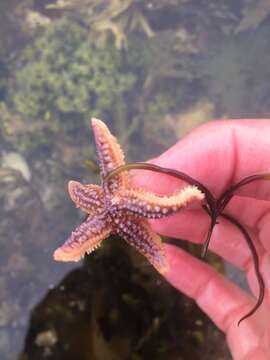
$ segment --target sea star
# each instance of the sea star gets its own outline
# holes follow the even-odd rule
[[[111,234],[118,234],[128,243],[136,248],[140,253],[144,255],[157,270],[162,273],[166,272],[169,267],[160,237],[153,232],[147,219],[156,219],[173,214],[192,201],[202,201],[205,195],[195,186],[187,186],[173,196],[159,196],[139,188],[135,188],[132,184],[126,171],[121,173],[107,181],[103,180],[109,172],[119,166],[124,164],[124,155],[116,139],[102,121],[97,119],[92,119],[92,123],[100,167],[102,185],[82,184],[76,181],[70,181],[68,187],[70,197],[78,207],[90,216],[79,226],[75,230],[64,244],[54,252],[54,259],[61,261],[77,261],[87,253],[91,252],[100,246],[101,242]]]

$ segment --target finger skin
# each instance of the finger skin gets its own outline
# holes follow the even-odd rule
[[[221,330],[226,331],[233,321],[237,327],[237,322],[243,312],[243,307],[239,307],[239,303],[243,304],[246,303],[247,307],[252,304],[251,299],[241,290],[236,286],[216,272],[211,266],[180,249],[172,245],[165,244],[165,249],[170,265],[170,270],[165,274],[165,278],[175,287],[183,292],[188,296],[193,298],[198,304],[202,308]],[[227,315],[231,313],[235,315],[228,320]]]
[[[212,268],[208,265],[172,245],[166,244],[165,248],[171,267],[169,272],[165,274],[166,279],[176,288],[194,299],[201,308],[215,323],[226,335],[228,344],[232,353],[234,359],[240,360],[255,359],[259,359],[264,360],[269,359],[269,345],[266,340],[263,343],[262,338],[268,335],[263,334],[265,325],[269,322],[269,315],[264,308],[259,309],[255,317],[249,318],[238,327],[237,322],[247,311],[251,307],[253,303],[250,297],[239,288],[219,274]]]
[[[178,170],[186,173],[206,185],[216,196],[221,194],[229,186],[238,182],[244,177],[257,173],[261,173],[270,172],[270,120],[222,120],[210,122],[199,127],[183,138],[172,147],[157,158],[150,162],[166,167]],[[159,193],[165,193],[179,189],[179,181],[168,176],[162,175],[148,171],[139,171],[140,176],[136,176],[136,184],[143,186]],[[258,182],[251,185],[247,185],[239,193],[261,199],[270,200],[270,189],[269,182],[265,181],[261,181],[258,187]]]

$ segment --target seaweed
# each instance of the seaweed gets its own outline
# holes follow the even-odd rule
[[[96,32],[96,33],[100,40],[106,40],[111,33],[114,38],[114,42],[117,49],[126,48],[128,40],[127,38],[127,34],[136,30],[143,32],[148,37],[155,36],[144,14],[145,10],[145,4],[143,1],[121,0],[112,0],[108,2],[102,2],[94,0],[58,0],[55,4],[46,5],[48,9],[55,9],[72,15],[76,14],[84,18],[84,22],[88,26],[89,30]]]

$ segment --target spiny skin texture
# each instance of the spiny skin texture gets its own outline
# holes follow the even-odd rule
[[[85,185],[75,181],[70,181],[68,188],[70,196],[76,205],[89,215],[85,222],[78,226],[65,243],[54,252],[54,259],[60,261],[77,261],[87,253],[91,252],[100,246],[101,242],[111,234],[118,234],[126,241],[146,257],[159,272],[164,273],[169,268],[160,237],[152,231],[147,219],[156,219],[173,214],[192,201],[201,201],[204,197],[203,193],[194,186],[188,186],[175,195],[169,196],[159,196],[141,189],[134,188],[130,183],[127,171],[120,173],[105,183],[103,179],[109,172],[119,166],[124,164],[124,155],[116,139],[103,122],[97,119],[92,119],[92,126],[94,133],[101,173],[102,185],[100,186],[89,184]]]

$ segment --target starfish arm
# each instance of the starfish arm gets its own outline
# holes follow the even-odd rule
[[[124,155],[122,150],[117,140],[110,132],[106,125],[100,120],[93,118],[92,123],[99,161],[101,173],[103,179],[110,171],[119,166],[125,163],[124,159]],[[128,175],[126,172],[122,172],[110,180],[106,184],[107,189],[112,192],[120,187],[126,187],[128,183]]]
[[[128,244],[134,246],[141,254],[145,256],[148,260],[159,272],[164,273],[169,270],[169,265],[166,258],[161,239],[156,233],[154,233],[147,221],[147,220],[135,218],[131,216],[126,215],[119,217],[120,226],[117,227],[115,232],[121,236]],[[123,217],[125,221],[123,224]]]
[[[104,210],[104,195],[103,190],[100,186],[96,185],[89,184],[85,185],[79,182],[75,181],[69,181],[68,188],[69,194],[71,198],[76,205],[78,207],[85,212],[93,216],[97,214],[101,214]]]
[[[170,196],[159,196],[149,192],[147,192],[142,189],[122,189],[116,193],[113,197],[113,204],[120,210],[122,209],[127,210],[132,213],[146,218],[153,219],[164,217],[174,213],[178,211],[190,203],[194,201],[202,201],[205,195],[195,186],[187,186],[178,193],[174,195]]]
[[[98,217],[90,218],[89,216],[88,219],[75,229],[75,230],[62,246],[57,249],[54,253],[54,259],[58,261],[79,261],[85,254],[93,251],[100,246],[102,240],[109,236],[111,232],[111,227],[108,222]]]

